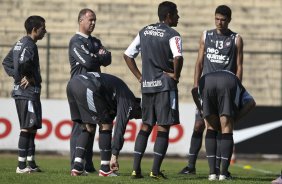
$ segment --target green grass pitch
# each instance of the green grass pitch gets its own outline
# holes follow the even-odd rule
[[[142,179],[131,179],[132,163],[133,160],[131,155],[127,156],[121,156],[119,160],[120,166],[119,177],[99,177],[97,172],[84,177],[71,177],[69,169],[69,156],[53,155],[45,155],[41,154],[37,155],[37,163],[43,171],[42,173],[22,174],[16,174],[15,172],[17,164],[17,154],[8,154],[0,154],[1,158],[0,169],[0,184],[37,184],[65,184],[85,184],[89,183],[94,184],[108,183],[117,184],[142,183],[146,184],[149,183],[157,183],[184,184],[182,183],[200,184],[211,183],[211,182],[207,180],[208,172],[208,165],[206,159],[199,159],[197,162],[197,174],[190,176],[177,174],[187,163],[187,159],[183,158],[179,159],[173,158],[165,158],[162,167],[162,169],[169,180],[155,180],[148,177],[152,163],[152,159],[149,157],[145,157],[142,162],[142,172],[145,177]],[[268,160],[259,161],[249,160],[251,161],[240,160],[229,168],[235,180],[223,182],[215,181],[213,183],[221,183],[256,184],[270,184],[273,179],[275,179],[280,172],[282,166],[280,161],[266,161]],[[94,160],[96,169],[99,169],[99,155],[95,153]]]

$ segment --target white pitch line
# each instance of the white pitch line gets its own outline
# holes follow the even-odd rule
[[[231,166],[235,166],[241,168],[242,168],[246,170],[251,170],[262,173],[269,174],[280,174],[275,172],[271,171],[262,169],[255,168],[251,166],[251,168],[250,169],[246,169],[244,168],[245,166],[246,165],[234,164]]]

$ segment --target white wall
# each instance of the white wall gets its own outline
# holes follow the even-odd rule
[[[42,129],[39,130],[36,140],[36,149],[43,151],[69,151],[69,140],[72,123],[70,119],[69,108],[67,100],[42,100],[43,120],[43,124]],[[194,116],[195,108],[193,104],[184,103],[186,104],[180,104],[180,118],[181,124],[171,128],[170,137],[170,143],[167,154],[175,154],[184,156],[187,155],[190,145],[190,139],[193,131],[194,121]],[[17,150],[18,140],[20,130],[14,99],[0,99],[0,150]],[[125,136],[126,141],[121,153],[129,153],[133,152],[135,139],[140,128],[141,120],[133,120],[129,122]],[[146,153],[153,153],[153,137],[157,135],[153,131],[149,140]],[[98,143],[99,142],[95,141],[93,151],[99,152]],[[98,139],[98,135],[96,135],[96,139]]]

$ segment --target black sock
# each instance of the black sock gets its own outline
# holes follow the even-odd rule
[[[83,171],[84,169],[84,161],[86,148],[88,143],[88,139],[90,135],[89,131],[83,130],[79,136],[77,140],[75,155],[74,165],[74,169],[75,169],[79,171]]]
[[[230,161],[232,154],[234,142],[233,139],[233,134],[231,133],[224,133],[222,134],[221,147],[221,165],[222,167],[221,174],[226,175],[227,175],[229,166],[230,165]]]
[[[195,168],[197,157],[200,149],[202,145],[202,142],[203,132],[194,131],[192,135],[190,147],[188,159],[188,167],[191,168]]]
[[[151,132],[152,131],[148,132],[141,130],[140,130],[137,136],[134,149],[134,157],[133,170],[137,172],[137,173],[141,173],[141,162],[142,158],[147,146],[148,138]]]
[[[214,174],[216,173],[215,169],[216,155],[216,138],[217,132],[213,130],[207,129],[205,140],[206,154],[207,154],[208,162],[210,170],[210,174]]]
[[[94,166],[92,158],[93,158],[93,145],[94,143],[95,133],[93,134],[91,133],[89,137],[87,146],[85,156],[85,170],[88,171],[92,171],[94,170]]]
[[[169,132],[166,132],[158,131],[156,141],[154,145],[154,160],[152,170],[153,174],[158,175],[159,173],[162,162],[166,154],[168,146],[169,134]]]
[[[30,133],[21,131],[20,133],[18,145],[18,166],[21,170],[22,169],[26,168],[26,160],[28,151],[28,147],[29,143]]]
[[[75,156],[75,150],[77,139],[81,132],[81,128],[80,130],[79,125],[80,127],[79,123],[73,121],[73,125],[70,138],[70,161],[71,169],[73,169]]]
[[[29,141],[29,145],[27,157],[28,164],[32,169],[33,167],[33,169],[37,167],[36,163],[35,162],[35,139],[36,133],[30,133]]]
[[[112,130],[100,130],[99,133],[99,145],[101,160],[101,165],[100,169],[106,172],[110,171],[110,165],[109,167],[111,156],[111,144],[112,134]]]
[[[221,132],[218,132],[217,135],[216,140],[217,138],[217,144],[216,159],[216,169],[218,175],[220,172],[221,156],[221,142],[222,136]]]

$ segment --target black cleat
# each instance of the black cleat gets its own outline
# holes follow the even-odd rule
[[[131,175],[132,179],[140,179],[145,177],[140,173],[135,172],[137,171],[133,171]]]
[[[29,166],[28,166],[30,170],[30,172],[42,172],[42,170],[38,167],[40,166],[36,166],[33,168]]]
[[[196,168],[190,168],[187,166],[183,168],[178,174],[196,174]]]
[[[85,172],[90,173],[96,173],[97,171],[94,167],[90,169],[85,169]]]
[[[151,178],[159,180],[160,179],[169,179],[161,172],[160,171],[158,175],[156,175],[152,172],[151,171],[150,176]]]

